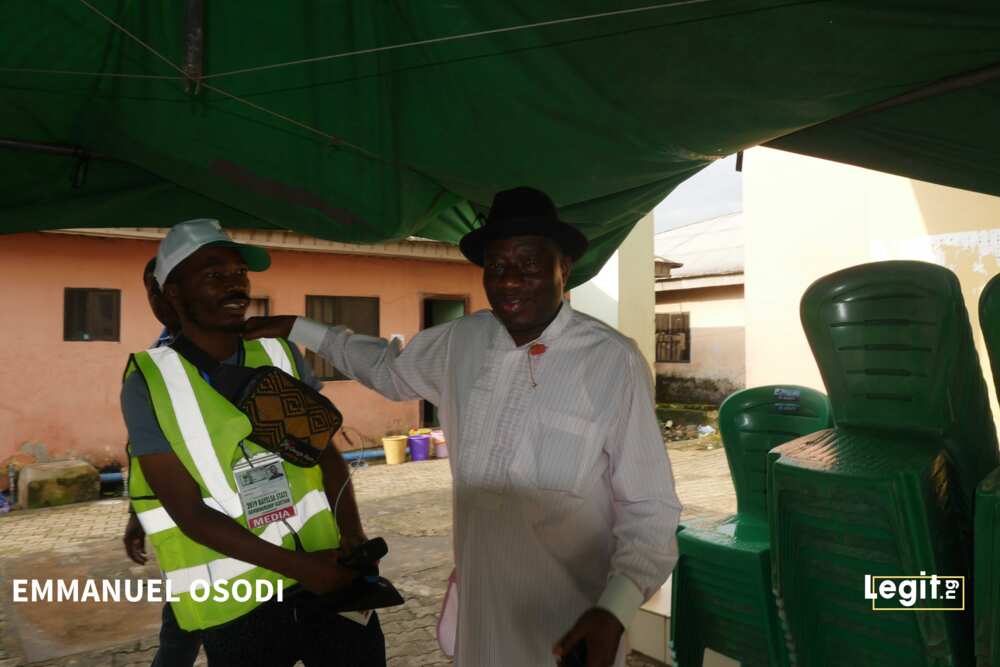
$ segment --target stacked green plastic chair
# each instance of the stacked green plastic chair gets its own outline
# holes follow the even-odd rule
[[[830,426],[830,406],[824,394],[804,387],[784,385],[759,387],[736,392],[726,399],[719,411],[720,430],[737,497],[737,514],[719,522],[687,525],[678,532],[679,559],[672,581],[671,646],[673,664],[681,667],[702,666],[705,647],[737,660],[745,667],[789,664],[786,643],[771,591],[769,534],[766,497],[766,468],[768,451],[779,444]]]
[[[768,499],[771,530],[773,583],[796,647],[799,666],[855,665],[962,666],[973,664],[971,615],[957,612],[876,612],[864,594],[865,575],[966,575],[971,568],[972,502],[977,484],[997,465],[997,444],[984,383],[957,277],[945,268],[918,262],[884,262],[853,267],[818,280],[805,292],[800,309],[804,328],[830,397],[836,428],[795,440],[771,451]]]
[[[1000,469],[996,469],[980,485],[977,492],[975,512],[975,554],[974,561],[975,639],[977,666],[982,667],[1000,667]],[[995,388],[1000,387],[1000,276],[995,276],[984,288],[979,304],[980,323],[989,356]]]
[[[1000,468],[989,475],[980,485],[977,495],[977,503],[975,513],[975,560],[974,593],[976,666],[981,667],[1000,667],[1000,598]]]

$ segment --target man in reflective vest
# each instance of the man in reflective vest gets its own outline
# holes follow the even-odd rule
[[[326,448],[317,467],[302,468],[283,461],[247,439],[252,429],[246,416],[212,388],[209,377],[168,346],[134,354],[121,396],[133,461],[129,484],[133,507],[153,547],[173,596],[172,609],[183,630],[200,630],[210,665],[292,666],[298,659],[310,665],[385,665],[384,641],[376,615],[363,624],[331,612],[315,594],[337,590],[349,584],[358,573],[338,565],[339,549],[362,543],[365,538],[344,461],[333,447]],[[249,299],[248,271],[265,271],[271,260],[264,249],[234,243],[214,220],[191,220],[175,226],[160,245],[154,274],[165,298],[179,316],[184,337],[219,362],[249,366],[273,365],[307,381],[299,352],[283,338],[243,342],[240,335]],[[283,599],[264,600],[271,591],[284,590]],[[334,500],[344,485],[348,485],[337,504]]]
[[[200,635],[195,632],[186,632],[179,627],[170,605],[166,603],[163,607],[161,628],[159,634],[160,643],[150,667],[192,667],[197,659],[201,645]],[[156,261],[155,255],[144,268],[143,281],[151,311],[163,328],[157,339],[152,343],[151,348],[169,345],[180,330],[180,322],[173,310],[163,297],[153,275]],[[128,557],[139,565],[143,565],[148,561],[145,546],[145,533],[133,509],[130,504],[128,521],[125,529],[123,540]]]

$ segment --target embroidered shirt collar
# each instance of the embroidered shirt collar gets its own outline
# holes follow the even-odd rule
[[[503,349],[511,350],[518,349],[529,349],[531,345],[542,343],[550,347],[553,343],[565,329],[574,312],[567,301],[563,300],[559,311],[540,336],[520,346],[516,345],[513,339],[500,320],[494,315],[494,320],[498,329],[494,338],[494,345]]]

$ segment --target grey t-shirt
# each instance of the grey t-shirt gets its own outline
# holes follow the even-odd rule
[[[171,452],[171,447],[157,421],[146,382],[139,372],[134,372],[124,381],[121,393],[121,405],[133,454],[137,456]],[[310,366],[305,363],[296,345],[288,343],[301,380],[318,391],[322,389],[322,383],[316,379]],[[221,363],[237,365],[240,354],[236,354]]]

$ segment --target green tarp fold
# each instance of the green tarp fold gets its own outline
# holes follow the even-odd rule
[[[593,276],[636,222],[682,181],[722,155],[777,139],[775,146],[999,195],[1000,99],[997,81],[833,124],[828,121],[948,76],[1000,63],[1000,5],[991,1],[806,2],[698,0],[659,4],[581,0],[554,2],[348,1],[279,3],[205,0],[203,79],[196,94],[176,69],[185,62],[185,2],[34,0],[0,4],[0,139],[78,147],[91,158],[0,148],[0,233],[70,227],[167,226],[189,217],[219,217],[226,226],[289,229],[343,242],[368,243],[413,235],[456,242],[498,190],[526,183],[550,192],[565,217],[592,239],[592,248],[574,272],[573,284]]]

